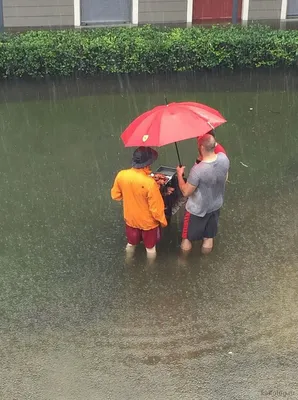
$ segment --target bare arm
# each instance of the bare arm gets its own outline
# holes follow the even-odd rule
[[[197,188],[199,184],[199,180],[197,176],[196,175],[194,179],[194,174],[193,172],[195,167],[192,168],[187,182],[186,183],[183,177],[185,169],[185,167],[177,167],[177,171],[178,183],[180,189],[184,197],[188,197],[192,195]]]
[[[197,187],[192,185],[187,182],[185,182],[183,176],[179,174],[178,175],[178,181],[179,187],[184,197],[189,197],[195,191]]]

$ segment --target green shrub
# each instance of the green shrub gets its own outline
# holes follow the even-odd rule
[[[261,26],[251,26],[247,27],[235,26],[215,26],[209,29],[201,27],[185,28],[158,28],[150,26],[131,28],[103,28],[91,30],[39,31],[32,31],[16,34],[4,34],[0,36],[0,77],[20,77],[27,76],[36,77],[51,76],[92,75],[100,73],[151,73],[171,71],[197,70],[219,68],[241,68],[297,66],[298,52],[298,31],[280,31]]]

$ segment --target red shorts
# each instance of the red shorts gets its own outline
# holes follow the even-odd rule
[[[126,234],[128,243],[132,245],[138,245],[142,240],[146,248],[150,249],[154,247],[159,241],[161,237],[161,231],[160,227],[157,227],[153,229],[149,230],[142,230],[137,228],[133,228],[127,225],[126,226]]]

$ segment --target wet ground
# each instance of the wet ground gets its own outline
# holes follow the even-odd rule
[[[1,184],[0,287],[0,398],[6,400],[86,400],[247,399],[298,398],[297,358],[298,316],[297,300],[298,282],[297,212],[298,196],[297,125],[298,83],[295,73],[279,72],[179,75],[68,81],[15,82],[3,83],[0,90],[0,180]],[[140,248],[131,264],[125,264],[123,227],[121,207],[110,200],[110,188],[116,171],[129,165],[131,150],[123,148],[119,138],[121,131],[139,113],[162,102],[165,93],[170,101],[193,100],[206,103],[221,110],[229,122],[217,130],[218,141],[226,147],[231,160],[231,172],[215,250],[209,257],[202,257],[197,246],[187,260],[181,259],[179,249],[181,212],[164,235],[155,265],[147,265],[144,252]],[[194,140],[180,144],[182,160],[190,167],[196,157]],[[174,146],[160,149],[160,164],[173,165],[177,163]]]

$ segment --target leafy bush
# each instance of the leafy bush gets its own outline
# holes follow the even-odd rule
[[[92,75],[100,73],[149,73],[220,68],[243,68],[297,66],[298,52],[298,31],[280,31],[261,26],[251,26],[247,27],[235,26],[215,26],[209,29],[201,27],[185,28],[160,28],[149,26],[132,28],[103,28],[91,30],[37,31],[32,31],[16,34],[4,34],[0,36],[0,77],[20,77],[27,76],[36,77],[51,76]]]

